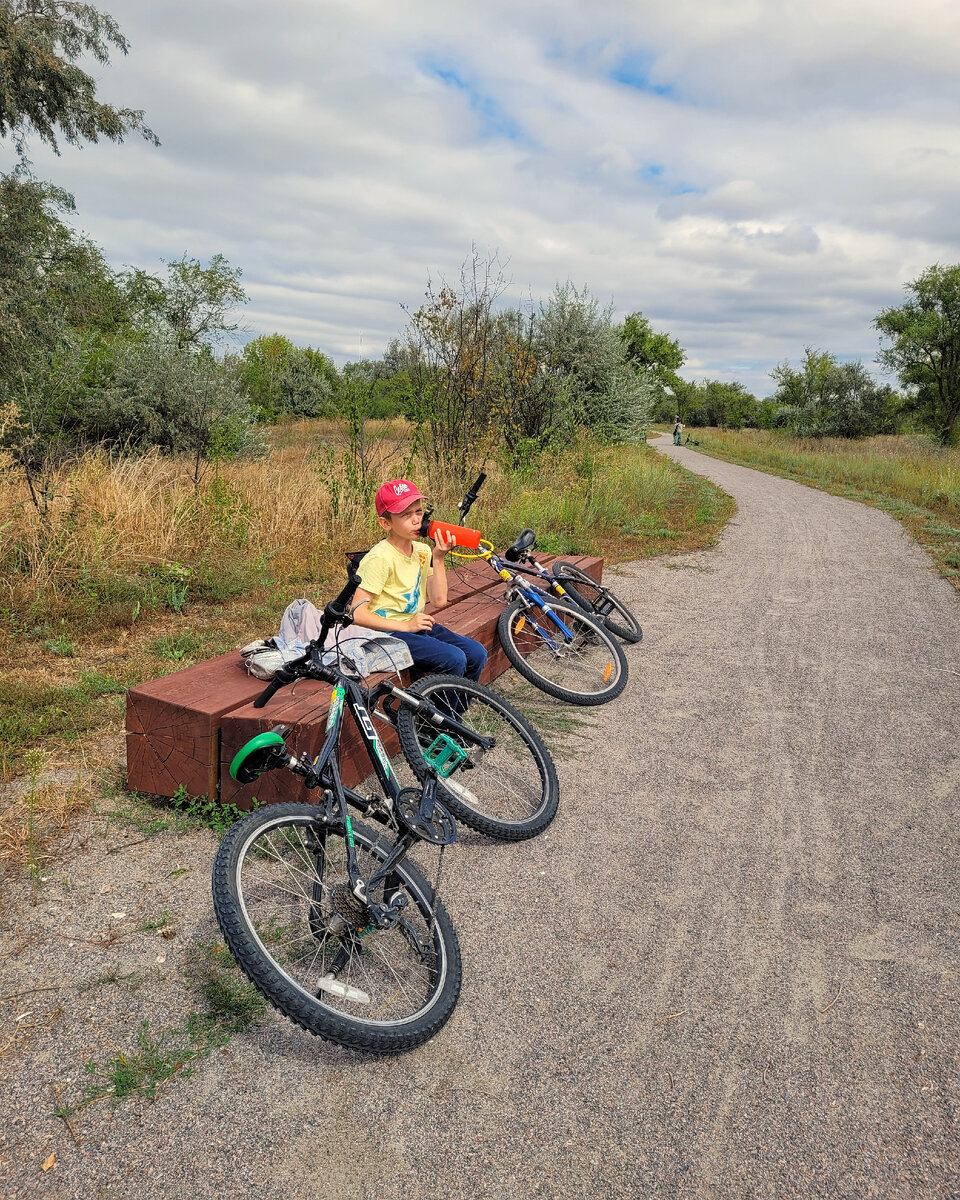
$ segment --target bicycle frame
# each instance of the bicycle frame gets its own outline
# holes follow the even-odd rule
[[[535,576],[546,574],[515,563],[509,564],[493,551],[484,556],[507,586],[508,603],[519,598],[528,609],[538,608],[549,617],[565,644],[573,642],[573,633],[567,626],[541,589],[525,584],[520,577],[521,573]],[[557,643],[550,631],[542,629],[536,621],[531,621],[532,626],[540,637],[555,651],[559,648]]]
[[[431,710],[431,720],[439,730],[448,729],[467,742],[485,749],[493,749],[495,739],[478,734],[425,701],[388,682],[382,682],[369,691],[347,676],[332,672],[336,680],[331,697],[323,745],[307,769],[305,783],[308,788],[323,786],[326,809],[322,820],[327,823],[336,815],[345,827],[347,840],[347,868],[354,894],[367,903],[366,888],[373,889],[389,875],[394,865],[402,859],[419,838],[399,821],[400,831],[395,846],[378,871],[366,882],[359,874],[348,804],[376,818],[377,803],[343,784],[335,751],[339,743],[347,707],[384,794],[388,812],[396,812],[402,790],[396,778],[390,759],[373,725],[370,713],[381,697],[392,696],[400,703]],[[432,817],[436,804],[436,779],[433,775],[423,785],[420,814],[426,821]]]

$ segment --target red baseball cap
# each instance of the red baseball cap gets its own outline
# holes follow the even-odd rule
[[[396,514],[404,511],[417,501],[424,498],[416,486],[407,480],[398,479],[386,482],[378,490],[375,497],[375,507],[378,516],[382,516],[386,513]]]

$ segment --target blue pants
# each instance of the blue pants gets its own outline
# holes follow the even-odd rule
[[[487,659],[487,651],[480,643],[473,639],[455,633],[436,623],[429,631],[418,633],[390,633],[408,645],[415,665],[427,667],[440,673],[464,676],[474,681],[478,680]]]

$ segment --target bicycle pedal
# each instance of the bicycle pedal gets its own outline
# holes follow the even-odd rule
[[[345,1000],[357,1003],[370,1004],[370,995],[358,988],[345,984],[328,974],[320,978],[317,982],[318,991],[327,992]]]
[[[435,769],[439,777],[447,779],[467,757],[466,751],[452,738],[447,734],[439,733],[423,753],[424,760]]]

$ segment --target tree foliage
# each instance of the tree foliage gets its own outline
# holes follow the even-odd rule
[[[187,259],[171,265],[167,284],[141,271],[120,275],[110,269],[98,247],[73,232],[60,217],[73,209],[67,193],[33,179],[23,166],[0,178],[0,408],[5,414],[0,442],[25,475],[32,500],[40,512],[48,510],[54,473],[63,460],[96,443],[132,453],[150,446],[192,455],[194,476],[198,480],[206,463],[254,449],[249,403],[240,395],[236,371],[216,360],[200,338],[227,328],[227,302],[238,293],[237,275],[221,256],[214,256],[209,269]],[[143,302],[148,286],[157,304]]]
[[[902,306],[883,309],[875,319],[875,326],[890,343],[880,351],[879,362],[899,376],[901,383],[909,389],[906,405],[944,446],[960,444],[960,264],[945,267],[938,264],[930,267],[905,287],[909,297]]]
[[[506,286],[503,271],[495,256],[483,261],[475,251],[462,268],[458,286],[428,281],[424,304],[412,314],[407,337],[406,354],[410,363],[410,416],[417,434],[418,448],[424,450],[431,486],[440,470],[451,467],[461,477],[487,458],[495,441],[494,410],[490,402],[498,367],[494,305]]]
[[[755,423],[758,408],[756,399],[741,383],[734,381],[704,380],[698,383],[688,383],[674,388],[677,411],[685,423],[697,426],[714,426],[719,428],[740,429]]]
[[[892,388],[875,382],[860,362],[839,363],[835,355],[807,347],[801,367],[795,371],[786,361],[770,372],[778,388],[772,398],[778,407],[777,423],[798,436],[813,437],[829,436],[853,438],[895,432],[898,403],[898,397]]]
[[[631,438],[650,417],[652,394],[649,378],[629,362],[627,347],[612,320],[612,305],[603,307],[587,288],[580,290],[568,282],[557,286],[548,301],[540,306],[537,341],[544,368],[564,381],[571,398],[573,421],[613,440]]]
[[[496,424],[500,434],[507,463],[515,468],[536,459],[542,452],[572,431],[573,409],[569,380],[548,368],[536,315],[509,309],[497,317],[498,369],[496,373],[493,405]]]
[[[318,350],[297,347],[280,333],[257,337],[245,345],[238,364],[240,386],[261,421],[273,422],[284,416],[313,417],[333,414],[334,396],[339,383],[337,372],[332,360]]]
[[[166,280],[140,269],[129,272],[125,278],[126,289],[132,309],[144,323],[154,322],[181,347],[196,349],[205,344],[215,343],[225,334],[236,330],[238,325],[230,320],[233,309],[247,300],[246,294],[240,283],[242,269],[231,266],[222,254],[215,254],[205,268],[200,261],[186,255],[168,264]]]
[[[96,81],[76,63],[85,54],[101,64],[108,64],[111,47],[126,55],[129,46],[113,18],[86,4],[57,0],[0,0],[0,137],[13,136],[19,154],[24,154],[26,140],[33,131],[58,154],[57,130],[69,144],[79,145],[83,140],[97,142],[102,136],[119,143],[128,132],[137,132],[156,145],[160,142],[145,124],[143,111],[106,105],[96,98]]]

